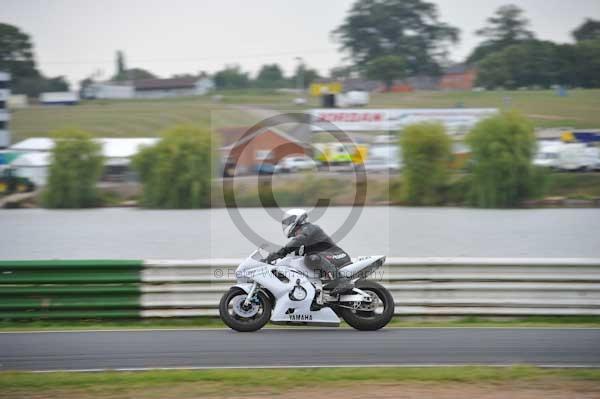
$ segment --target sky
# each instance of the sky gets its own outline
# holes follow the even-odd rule
[[[38,66],[46,76],[64,75],[73,84],[93,74],[100,80],[110,78],[115,68],[115,51],[120,50],[125,52],[127,66],[147,69],[164,78],[179,73],[215,72],[227,64],[240,64],[244,70],[254,73],[265,63],[279,63],[287,74],[291,74],[298,62],[295,57],[301,57],[307,65],[326,75],[332,67],[347,63],[330,34],[341,22],[355,0],[256,0],[250,1],[226,0],[0,0],[0,22],[16,25],[32,37]],[[538,38],[560,42],[572,42],[570,32],[588,18],[600,19],[600,0],[512,0],[525,11]],[[480,40],[474,33],[497,8],[511,0],[432,0],[439,6],[440,20],[462,29],[461,42],[450,49],[451,60],[462,61]]]

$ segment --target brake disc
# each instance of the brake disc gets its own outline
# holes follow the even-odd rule
[[[231,301],[234,313],[239,316],[245,318],[249,318],[254,316],[258,313],[259,309],[259,305],[252,302],[248,305],[243,305],[246,298],[246,295],[240,295],[236,297]]]

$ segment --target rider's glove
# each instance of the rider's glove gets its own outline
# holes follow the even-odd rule
[[[265,259],[265,263],[271,263],[276,260],[280,258],[281,257],[278,252],[273,252],[275,253],[270,253]]]

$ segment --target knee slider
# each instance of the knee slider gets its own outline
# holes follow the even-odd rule
[[[305,262],[308,267],[312,268],[316,268],[320,267],[321,263],[322,263],[321,256],[317,254],[310,254],[305,257]]]

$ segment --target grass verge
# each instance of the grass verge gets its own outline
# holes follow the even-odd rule
[[[312,388],[349,385],[423,382],[440,384],[447,383],[506,383],[513,384],[523,381],[530,383],[544,381],[579,383],[587,381],[594,384],[600,381],[600,369],[543,369],[529,366],[497,367],[466,367],[400,368],[350,368],[227,370],[121,372],[63,373],[42,374],[23,372],[0,372],[0,389],[5,397],[78,397],[82,398],[121,397],[153,397],[167,393],[195,397],[203,397],[207,395],[234,395],[241,392],[248,394],[259,393],[272,394],[301,387]]]
[[[224,324],[217,317],[200,317],[196,318],[160,319],[126,320],[46,320],[24,321],[0,321],[0,331],[40,331],[49,330],[126,329],[195,328],[225,328]],[[593,327],[600,328],[600,316],[535,316],[514,318],[504,317],[495,318],[470,316],[471,317],[395,317],[388,326],[412,328],[445,327],[551,327],[557,328],[566,327]],[[277,328],[278,326],[267,325],[267,327]],[[345,323],[341,323],[343,327],[348,327]]]

